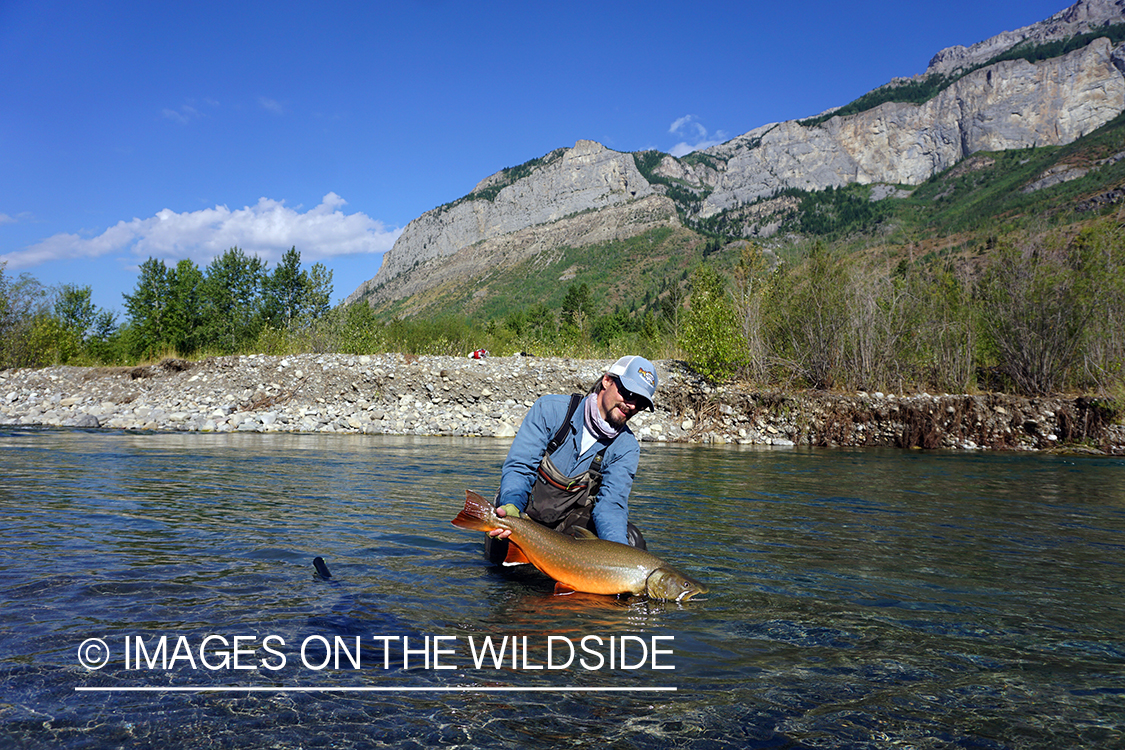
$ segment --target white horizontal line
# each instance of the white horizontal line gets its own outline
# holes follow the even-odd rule
[[[74,691],[95,692],[306,692],[310,693],[317,692],[673,692],[677,691],[677,687],[530,687],[508,686],[489,687],[479,686],[441,687],[375,687],[371,686],[339,687],[279,686],[275,687],[259,686],[124,686],[117,687],[98,686],[76,686]]]

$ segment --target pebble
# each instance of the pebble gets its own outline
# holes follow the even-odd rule
[[[540,395],[584,392],[614,361],[561,358],[413,356],[389,353],[363,356],[332,354],[208,358],[197,362],[170,360],[142,367],[55,367],[0,371],[0,425],[38,425],[147,431],[284,432],[514,437],[528,409]],[[703,381],[676,360],[657,361],[660,382],[655,412],[640,412],[629,422],[640,441],[778,446],[898,446],[920,424],[933,448],[1031,450],[1060,447],[1062,427],[1082,423],[1073,399],[1028,399],[1003,395],[897,395],[879,392],[850,394],[815,392],[763,392],[736,385],[716,387]],[[1125,454],[1125,426],[1112,424],[1101,438],[1103,453]]]

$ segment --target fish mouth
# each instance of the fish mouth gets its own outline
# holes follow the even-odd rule
[[[675,599],[676,602],[682,602],[695,599],[696,597],[701,596],[707,593],[707,589],[702,587],[696,589],[686,590],[680,593]]]
[[[699,595],[707,593],[707,587],[687,577],[664,568],[658,568],[651,573],[646,581],[646,592],[651,597],[679,603],[688,601]]]

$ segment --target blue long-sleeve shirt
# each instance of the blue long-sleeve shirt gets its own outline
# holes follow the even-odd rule
[[[602,462],[602,484],[592,514],[598,538],[627,544],[628,499],[639,461],[639,444],[632,432],[626,426],[612,442],[600,441],[593,443],[585,453],[580,454],[584,415],[581,403],[570,421],[570,433],[550,459],[565,476],[573,476],[586,470],[598,452],[607,446]],[[511,503],[522,511],[526,509],[541,459],[547,445],[564,420],[570,403],[570,397],[565,395],[548,395],[538,399],[524,418],[503,465],[498,504]]]

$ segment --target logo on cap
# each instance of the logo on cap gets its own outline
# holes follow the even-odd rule
[[[656,385],[656,379],[654,373],[647,371],[641,367],[637,367],[637,371],[638,375],[652,388],[655,389]]]

